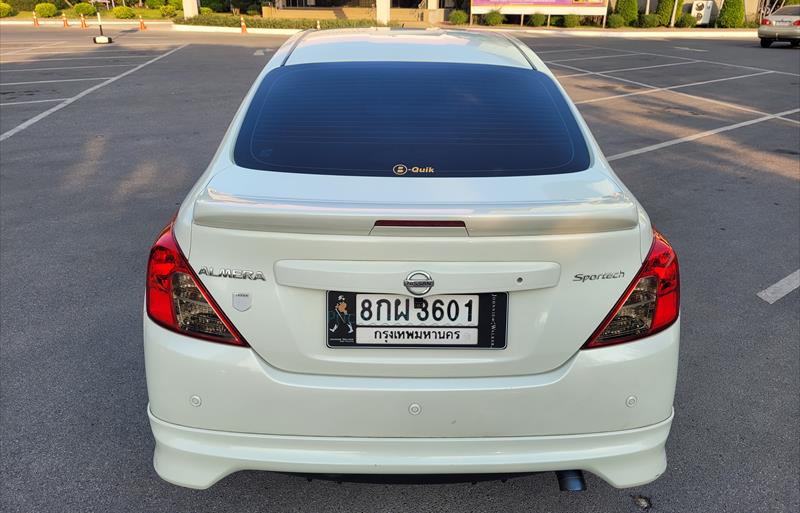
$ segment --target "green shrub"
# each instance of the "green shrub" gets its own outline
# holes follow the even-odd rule
[[[482,16],[482,20],[484,24],[490,26],[494,26],[501,25],[505,21],[505,17],[499,10],[494,10],[487,13]]]
[[[115,18],[120,19],[133,19],[136,15],[135,11],[132,8],[124,6],[118,6],[113,8],[112,12]]]
[[[221,1],[217,0],[201,0],[201,6],[206,7],[211,9],[215,12],[228,12],[228,6]]]
[[[74,5],[74,10],[75,14],[79,15],[83,14],[85,16],[91,16],[96,14],[96,8],[91,4],[87,2],[81,2]]]
[[[580,22],[580,16],[572,14],[564,15],[562,22],[562,26],[567,28],[571,28],[579,26]]]
[[[0,18],[9,16],[12,14],[13,10],[10,4],[0,2]]]
[[[745,21],[744,0],[726,0],[723,5],[716,21],[716,26],[724,28],[735,28],[742,27]]]
[[[166,18],[170,18],[175,16],[177,11],[177,9],[172,5],[164,5],[159,8],[162,17]]]
[[[246,13],[249,15],[254,16],[259,16],[262,14],[262,10],[260,5],[258,4],[252,4],[247,7]]]
[[[682,28],[691,28],[696,26],[697,22],[696,17],[691,14],[687,12],[681,14],[676,21],[676,26]]]
[[[528,26],[539,27],[545,25],[547,17],[541,13],[535,13],[529,17],[526,23]]]
[[[464,24],[468,22],[468,16],[465,11],[456,9],[451,11],[449,15],[448,20],[451,24],[460,25]]]
[[[673,8],[674,8],[675,0],[659,0],[655,13],[658,18],[659,25],[666,26],[670,24]],[[676,12],[676,18],[681,14]],[[682,3],[683,0],[677,0]],[[679,2],[679,10],[681,5]]]
[[[52,17],[56,15],[58,10],[54,4],[50,3],[40,3],[35,5],[34,11],[38,17],[43,18],[47,18]]]
[[[638,4],[637,0],[617,0],[615,9],[615,13],[622,16],[625,25],[629,25],[635,22],[638,18]]]
[[[13,13],[34,11],[37,4],[42,3],[42,0],[3,0],[3,3],[6,3],[10,5]],[[50,0],[46,3],[51,3],[55,5],[58,10],[65,9],[69,7],[64,0]]]
[[[623,16],[619,14],[612,14],[607,17],[606,26],[613,29],[618,28],[625,26],[625,20]]]
[[[183,1],[181,0],[167,0],[165,4],[165,5],[169,5],[173,6],[176,10],[176,11],[184,9],[183,8]]]
[[[293,19],[252,17],[244,16],[245,21],[248,28],[270,28],[293,29],[307,29],[316,27],[317,19]],[[178,24],[211,26],[240,27],[239,16],[227,14],[210,14],[208,15],[200,15],[190,18],[176,18],[173,22]],[[378,24],[373,19],[319,19],[321,29],[346,28],[373,27]],[[390,26],[398,26],[398,23],[390,23]]]
[[[167,4],[166,0],[145,0],[145,6],[150,9],[158,9],[162,6]]]
[[[213,9],[209,7],[200,7],[199,12],[201,15],[213,14]]]
[[[638,26],[642,28],[652,28],[660,26],[660,20],[658,14],[641,14],[638,21]]]

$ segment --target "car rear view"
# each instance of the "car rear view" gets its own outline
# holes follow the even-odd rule
[[[619,488],[656,480],[666,467],[664,446],[671,425],[679,342],[679,290],[677,258],[667,240],[652,228],[645,212],[611,170],[577,110],[539,57],[519,42],[501,35],[443,31],[354,30],[305,32],[291,38],[270,61],[243,102],[213,160],[152,248],[148,268],[144,329],[150,421],[156,439],[155,468],[166,481],[202,489],[233,472],[245,469],[311,473],[433,474],[557,471],[565,478],[589,470]]]

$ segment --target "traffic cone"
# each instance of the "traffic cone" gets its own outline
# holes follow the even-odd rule
[[[144,31],[148,29],[147,28],[141,15],[139,15],[139,29],[140,31]]]
[[[85,29],[89,28],[88,27],[84,14],[81,14],[80,17],[80,28]]]
[[[69,23],[68,21],[65,13],[62,13],[62,17],[63,27],[65,28],[69,28]]]
[[[33,26],[35,27],[39,27],[39,21],[37,16],[35,12],[33,14]]]
[[[240,16],[241,33],[244,34],[246,34],[247,33],[247,29],[243,16]]]

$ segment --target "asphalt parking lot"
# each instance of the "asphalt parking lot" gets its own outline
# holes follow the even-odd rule
[[[145,266],[149,245],[210,159],[237,106],[263,64],[286,37],[191,34],[110,30],[114,45],[95,47],[84,30],[3,28],[0,40],[0,333],[0,490],[3,512],[126,511],[317,511],[636,512],[646,507],[658,512],[794,512],[800,510],[800,400],[799,291],[772,286],[800,269],[800,50],[781,45],[761,50],[757,40],[636,40],[543,36],[523,37],[551,66],[583,114],[612,165],[677,249],[682,267],[683,332],[675,420],[668,446],[668,471],[656,483],[619,491],[590,475],[588,493],[559,494],[553,474],[514,476],[505,481],[492,477],[313,479],[292,475],[240,471],[205,491],[184,490],[161,481],[152,470],[141,339],[141,307]]]

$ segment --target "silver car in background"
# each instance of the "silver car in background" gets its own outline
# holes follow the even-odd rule
[[[766,48],[770,47],[774,41],[784,41],[788,42],[793,46],[800,44],[800,5],[792,5],[783,7],[777,10],[770,15],[762,19],[758,31],[758,36],[760,40],[761,47]]]

